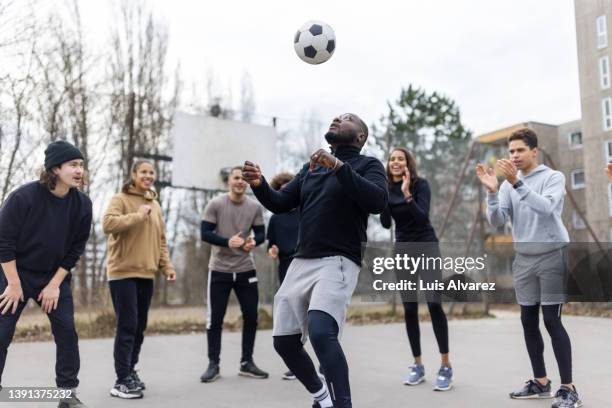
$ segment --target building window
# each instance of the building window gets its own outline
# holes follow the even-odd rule
[[[579,131],[573,131],[568,134],[568,141],[570,149],[574,149],[581,148],[583,144],[582,141],[582,133]]]
[[[612,216],[612,184],[611,182],[608,186],[608,190],[609,208],[609,214],[611,218]]]
[[[573,228],[577,230],[586,228],[586,225],[583,219],[579,214],[577,210],[574,209],[572,212],[572,224]]]
[[[571,173],[571,183],[572,189],[579,189],[584,188],[585,184],[585,177],[584,170],[582,169],[576,169],[578,170],[573,170]]]
[[[607,47],[607,28],[606,15],[598,16],[596,20],[597,34],[597,44],[598,50],[602,48]]]
[[[612,129],[612,99],[611,97],[607,97],[602,100],[602,107],[603,127],[603,131],[607,131]]]
[[[605,56],[600,58],[599,62],[600,80],[601,89],[606,89],[610,88],[610,74],[609,57]]]
[[[606,163],[608,163],[612,162],[612,140],[609,140],[605,142],[605,157]]]

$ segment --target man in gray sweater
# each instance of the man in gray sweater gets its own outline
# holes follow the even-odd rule
[[[514,399],[552,398],[551,382],[547,377],[544,361],[544,345],[539,326],[539,311],[541,307],[545,326],[550,336],[561,377],[561,386],[555,396],[553,408],[581,407],[582,403],[572,382],[572,363],[570,339],[561,321],[561,308],[566,301],[565,288],[567,274],[565,248],[569,242],[569,235],[561,219],[565,192],[565,178],[563,174],[537,162],[537,136],[532,130],[524,128],[515,132],[509,137],[509,149],[510,159],[497,160],[497,169],[505,179],[500,187],[495,171],[480,164],[476,168],[477,176],[488,191],[487,217],[492,226],[500,227],[511,221],[516,255],[512,266],[517,300],[521,308],[521,317],[526,345],[535,377],[527,381],[523,388],[509,394]]]

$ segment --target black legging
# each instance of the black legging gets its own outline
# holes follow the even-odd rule
[[[328,388],[335,408],[352,408],[347,361],[338,340],[339,328],[334,318],[325,312],[313,310],[308,312],[308,327],[310,339],[317,357],[323,368]],[[294,373],[296,377],[306,388],[310,393],[315,393],[322,388],[322,383],[318,376],[313,363],[303,347],[300,334],[284,336],[274,336],[274,347],[289,369]]]
[[[561,318],[562,304],[556,305],[542,305],[541,307],[545,326],[551,338],[553,349],[560,373],[562,384],[572,384],[572,368],[571,345],[570,339],[562,323]],[[547,377],[544,360],[544,344],[539,327],[539,312],[540,304],[530,306],[521,306],[521,319],[524,331],[525,341],[535,377],[540,378]]]
[[[449,352],[448,337],[448,326],[446,316],[441,304],[436,302],[429,302],[427,303],[433,327],[434,332],[438,345],[439,350],[441,354],[446,354]],[[421,357],[420,332],[418,310],[418,302],[404,302],[404,314],[407,333],[411,347],[412,352],[414,357]]]
[[[115,369],[118,381],[125,380],[134,369],[138,362],[140,350],[144,340],[144,335],[147,325],[148,313],[154,288],[154,279],[130,278],[109,281],[109,286],[117,323],[114,350]]]
[[[252,270],[247,272],[233,273],[211,271],[209,275],[208,290],[208,297],[209,317],[207,328],[208,357],[210,362],[219,364],[220,359],[223,322],[232,288],[239,302],[243,318],[242,341],[242,351],[241,362],[252,361],[258,321],[258,308],[259,296],[256,271]]]

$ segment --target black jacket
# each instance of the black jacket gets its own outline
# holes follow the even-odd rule
[[[334,154],[345,164],[336,171],[318,167],[310,173],[307,162],[292,181],[279,191],[273,190],[264,179],[259,187],[252,189],[263,206],[274,213],[284,213],[298,206],[300,214],[298,243],[295,258],[317,258],[340,255],[347,257],[357,264],[361,264],[362,254],[361,250],[367,239],[366,231],[369,213],[381,213],[387,205],[388,197],[385,172],[380,160],[361,155],[358,147],[341,147]]]

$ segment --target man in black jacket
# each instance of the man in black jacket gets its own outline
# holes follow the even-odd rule
[[[297,251],[274,301],[274,346],[286,364],[312,395],[315,401],[313,407],[348,408],[352,407],[348,373],[348,366],[338,339],[345,321],[347,307],[357,283],[362,257],[362,246],[367,240],[366,230],[369,214],[382,212],[388,201],[385,171],[379,160],[359,154],[368,137],[368,129],[364,122],[354,114],[344,114],[334,119],[325,137],[333,153],[321,149],[315,152],[294,179],[279,191],[274,191],[261,174],[259,166],[247,160],[243,168],[243,177],[251,186],[255,195],[266,208],[275,213],[282,213],[298,207],[300,213],[299,234]],[[310,358],[302,346],[308,334],[324,371],[328,388],[321,382]]]
[[[11,193],[0,209],[0,262],[3,273],[0,278],[0,376],[3,371],[7,355],[7,349],[12,340],[18,319],[29,298],[34,299],[48,316],[57,349],[56,383],[66,397],[60,401],[59,408],[85,408],[73,392],[79,382],[77,378],[80,366],[78,339],[74,322],[74,307],[70,284],[71,276],[70,272],[84,251],[89,236],[92,216],[92,204],[89,198],[77,189],[83,184],[84,168],[83,156],[77,148],[64,141],[57,141],[50,144],[45,151],[45,168],[39,181],[25,184]]]

